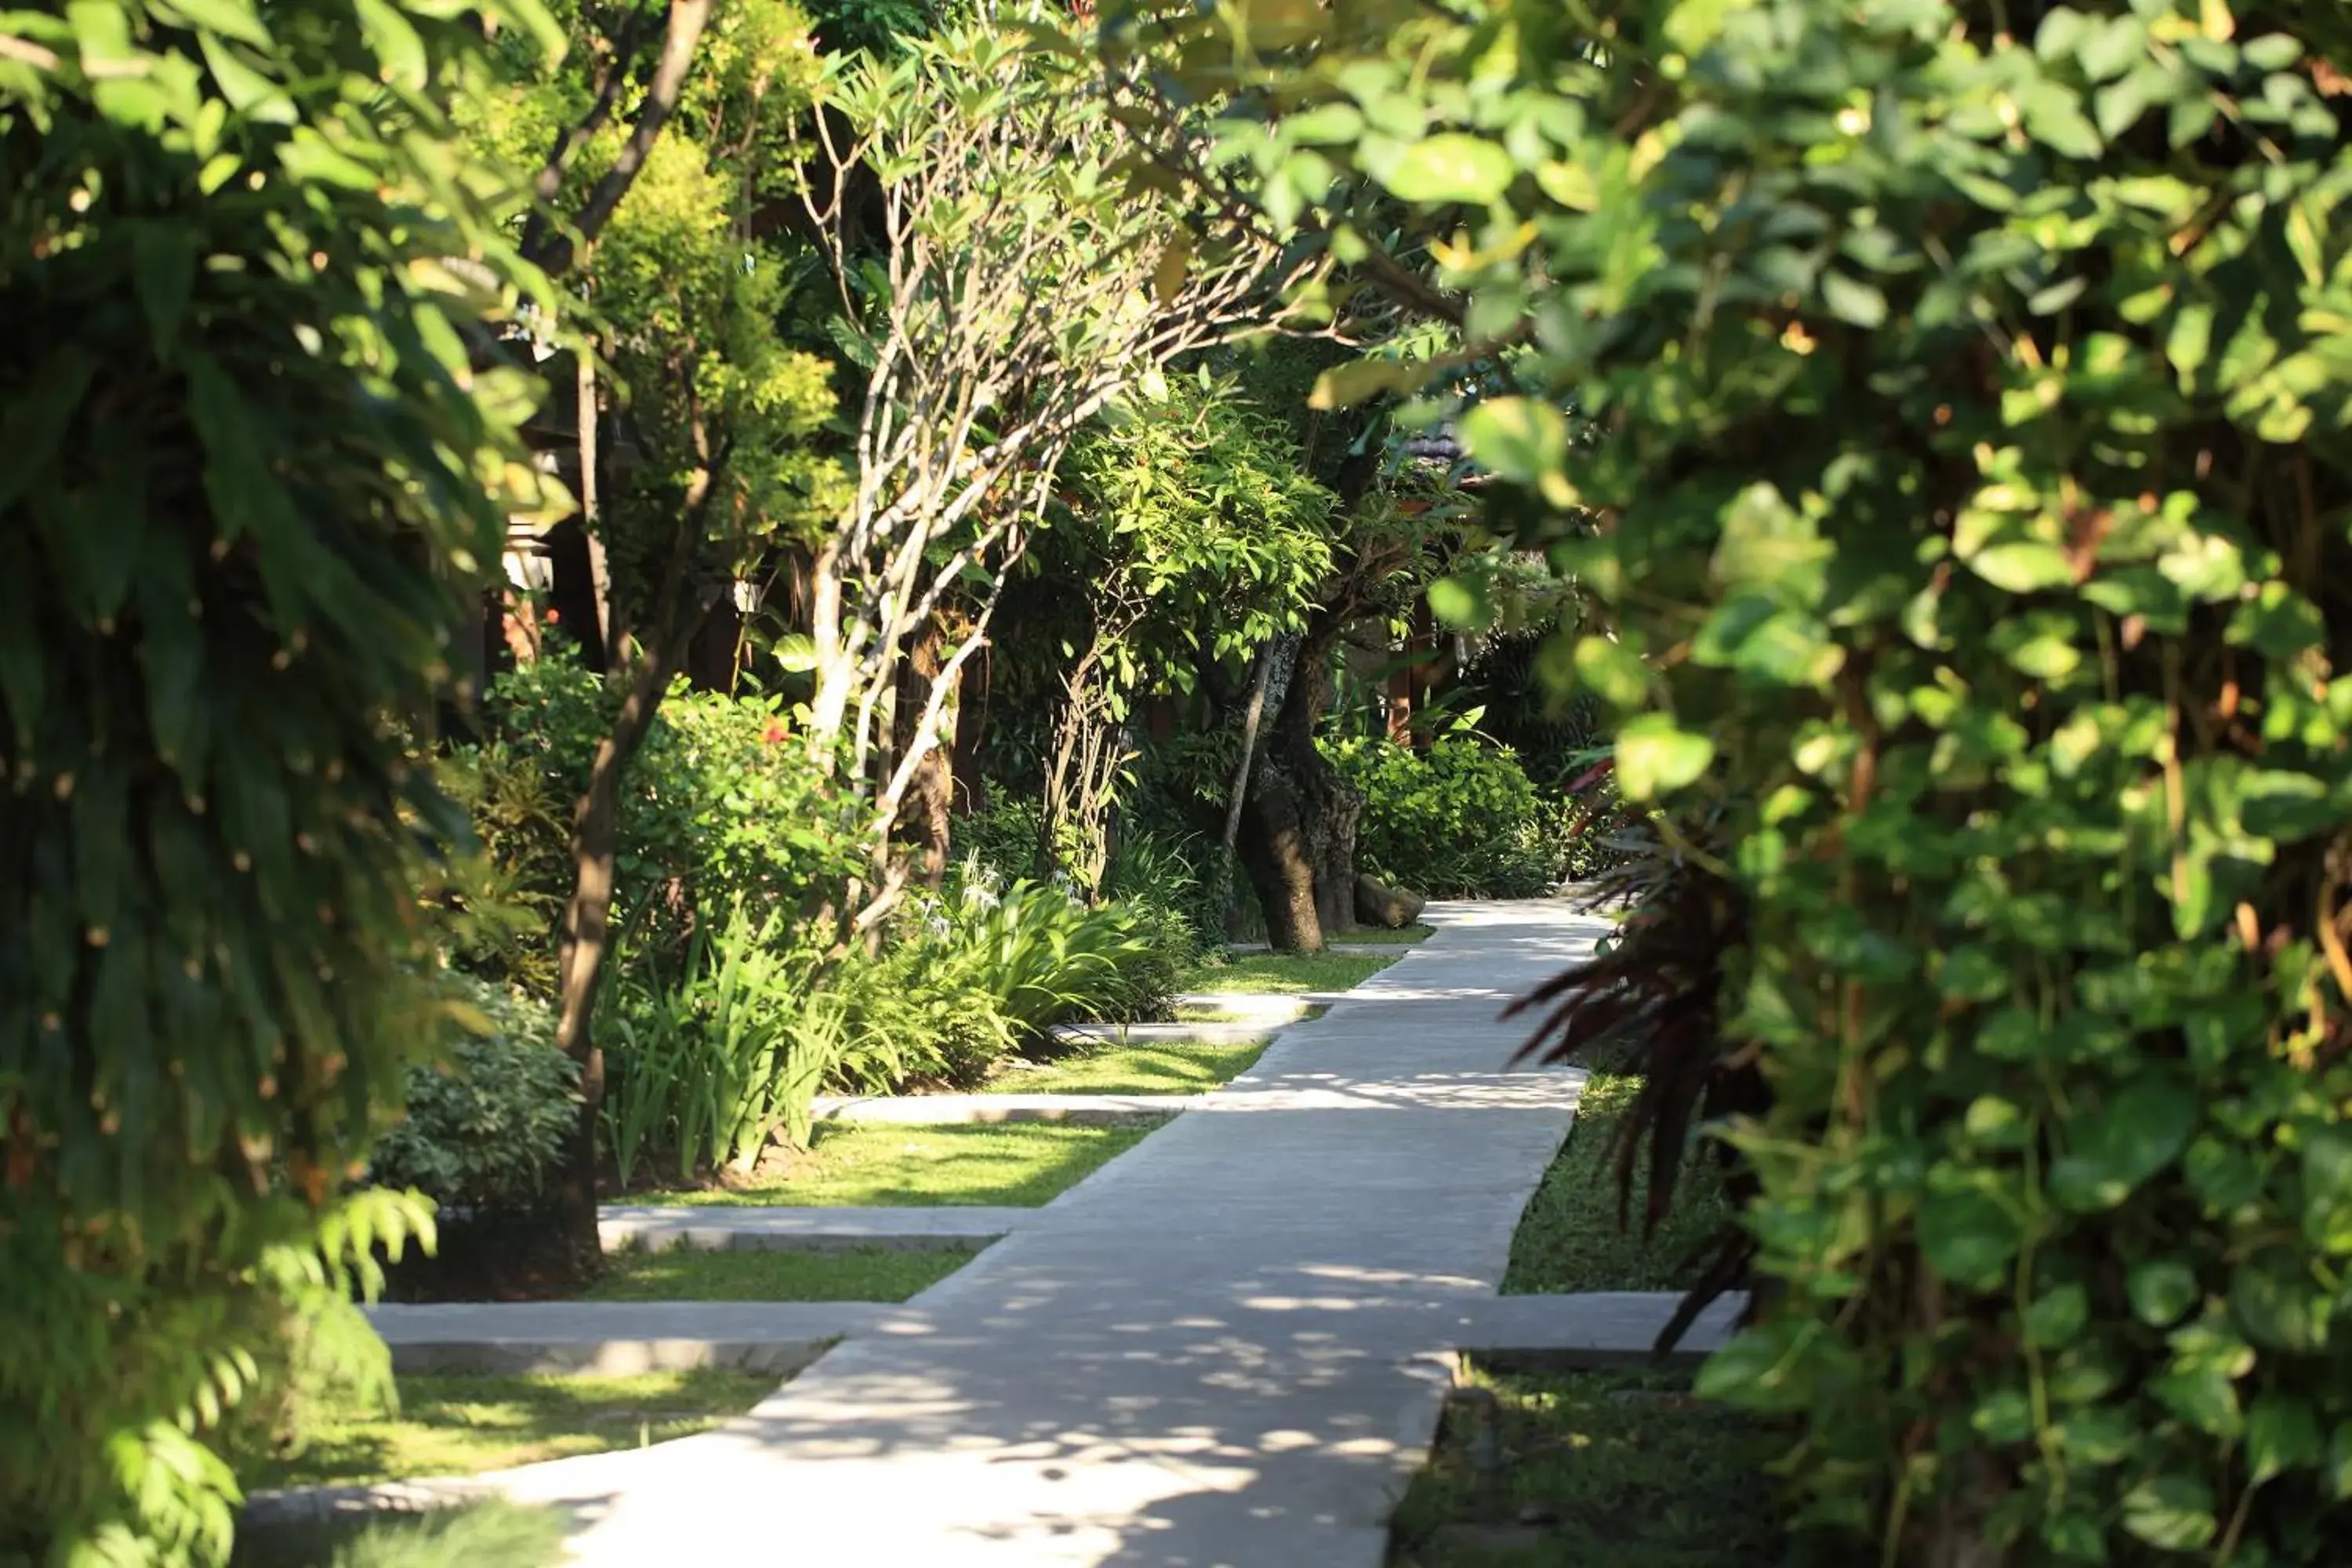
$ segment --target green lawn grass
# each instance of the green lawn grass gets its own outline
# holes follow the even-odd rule
[[[1254,953],[1196,964],[1181,975],[1175,988],[1178,992],[1222,992],[1262,994],[1349,991],[1397,960],[1391,956],[1325,953],[1307,955]]]
[[[1587,1082],[1568,1141],[1527,1205],[1516,1231],[1502,1289],[1505,1294],[1672,1289],[1690,1282],[1685,1267],[1694,1249],[1728,1219],[1712,1152],[1693,1161],[1682,1174],[1673,1206],[1652,1236],[1640,1231],[1647,1189],[1645,1151],[1633,1190],[1630,1230],[1619,1227],[1615,1148],[1617,1132],[1641,1086],[1638,1078],[1595,1071]]]
[[[1763,1468],[1788,1445],[1768,1422],[1690,1397],[1686,1380],[1666,1373],[1514,1375],[1474,1368],[1474,1379],[1497,1398],[1507,1454],[1502,1498],[1482,1500],[1467,1459],[1470,1416],[1457,1410],[1393,1518],[1391,1562],[1399,1568],[1549,1568],[1606,1563],[1612,1568],[1759,1568],[1784,1561],[1787,1533],[1776,1506],[1777,1483]],[[1675,1207],[1649,1237],[1639,1231],[1647,1181],[1634,1184],[1630,1232],[1619,1228],[1614,1143],[1641,1085],[1637,1077],[1595,1071],[1588,1080],[1570,1138],[1525,1210],[1513,1241],[1505,1293],[1663,1289],[1686,1283],[1687,1258],[1728,1215],[1712,1156],[1693,1162],[1679,1180]],[[1542,1525],[1483,1534],[1480,1521],[1547,1521]]]
[[[553,1375],[478,1376],[401,1375],[398,1415],[326,1411],[312,1416],[300,1451],[249,1466],[241,1479],[248,1488],[280,1488],[474,1474],[539,1461],[631,1447],[690,1435],[747,1410],[779,1385],[776,1374],[702,1369],[622,1377]]]
[[[775,1249],[669,1247],[658,1251],[624,1248],[605,1254],[604,1274],[581,1299],[603,1301],[854,1301],[902,1302],[953,1273],[975,1255],[965,1248],[872,1249],[816,1252]]]
[[[799,1157],[784,1178],[730,1188],[634,1194],[631,1201],[667,1205],[733,1206],[752,1205],[886,1206],[982,1205],[1032,1206],[1042,1205],[1148,1134],[1151,1127],[1079,1126],[1061,1123],[924,1126],[842,1123],[819,1126],[811,1151]]]
[[[1498,1404],[1506,1459],[1497,1506],[1484,1511],[1466,1448],[1475,1418],[1460,1405],[1450,1411],[1429,1465],[1411,1484],[1392,1520],[1392,1564],[1426,1568],[1767,1568],[1784,1561],[1787,1537],[1776,1503],[1778,1485],[1763,1468],[1788,1447],[1785,1438],[1754,1416],[1696,1401],[1661,1374],[1598,1373],[1561,1376],[1509,1375],[1473,1368],[1473,1381],[1493,1392]],[[1549,1521],[1518,1544],[1480,1540],[1463,1526],[1482,1517]]]
[[[568,1523],[562,1512],[495,1500],[362,1522],[341,1519],[238,1529],[230,1568],[551,1568],[562,1561]]]
[[[1004,1069],[986,1086],[986,1092],[1079,1094],[1184,1094],[1202,1092],[1227,1081],[1251,1067],[1266,1047],[1266,1040],[1224,1045],[1189,1042],[1124,1045],[1112,1043],[1042,1063]]]

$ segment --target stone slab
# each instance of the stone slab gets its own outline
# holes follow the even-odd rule
[[[1005,1092],[851,1098],[824,1096],[814,1102],[813,1114],[818,1121],[907,1125],[1064,1122],[1071,1124],[1128,1126],[1150,1122],[1191,1108],[1197,1097],[1121,1094],[1061,1094]]]
[[[599,1240],[607,1250],[637,1245],[654,1250],[682,1245],[709,1249],[832,1251],[882,1249],[926,1250],[945,1247],[982,1247],[1037,1217],[1038,1209],[992,1206],[962,1206],[890,1208],[611,1205],[599,1207]]]
[[[1655,1342],[1684,1300],[1680,1291],[1505,1296],[1480,1302],[1454,1331],[1459,1351],[1487,1364],[1517,1371],[1562,1372],[1655,1363]],[[1715,1352],[1728,1339],[1747,1301],[1744,1291],[1721,1298],[1699,1314],[1664,1359],[1670,1363],[1693,1364]]]
[[[791,1375],[816,1360],[835,1342],[847,1334],[921,1331],[923,1319],[902,1309],[866,1303],[667,1302],[492,1302],[483,1303],[380,1304],[366,1310],[370,1321],[388,1345],[396,1372],[461,1373],[587,1373],[616,1375],[716,1367]]]
[[[1123,1024],[1069,1024],[1055,1026],[1050,1032],[1053,1038],[1065,1044],[1118,1045],[1191,1044],[1231,1046],[1251,1044],[1268,1039],[1276,1030],[1265,1022],[1244,1020],[1231,1022],[1162,1022]]]

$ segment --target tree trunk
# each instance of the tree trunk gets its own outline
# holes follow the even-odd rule
[[[593,1034],[593,1020],[610,940],[610,919],[615,882],[620,793],[628,767],[646,738],[670,675],[662,648],[675,646],[675,639],[668,638],[644,653],[611,731],[601,741],[592,764],[588,788],[575,808],[572,847],[575,881],[563,915],[560,952],[560,1002],[556,1045],[580,1065],[581,1111],[572,1137],[562,1209],[575,1263],[585,1275],[602,1255],[597,1228],[596,1127],[604,1091],[604,1062]]]
[[[1309,953],[1322,951],[1325,944],[1313,865],[1307,854],[1296,796],[1286,777],[1275,769],[1262,770],[1245,805],[1235,846],[1238,859],[1256,895],[1265,920],[1269,943],[1277,952]]]
[[[1297,854],[1306,864],[1319,936],[1323,942],[1357,927],[1354,910],[1355,841],[1363,799],[1315,745],[1316,728],[1332,698],[1331,655],[1345,624],[1340,614],[1318,612],[1303,639],[1259,768],[1260,784],[1251,793],[1269,792],[1282,800],[1297,837]]]

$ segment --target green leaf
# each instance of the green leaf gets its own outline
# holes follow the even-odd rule
[[[2131,1081],[2098,1108],[2080,1108],[2067,1124],[2073,1149],[2052,1166],[2049,1187],[2060,1205],[2078,1212],[2090,1212],[2119,1205],[2136,1188],[2180,1154],[2197,1123],[2200,1105],[2195,1092],[2186,1085],[2151,1068]]]
[[[384,0],[353,0],[364,38],[381,61],[381,73],[385,81],[414,89],[424,87],[429,65],[423,40],[399,8]]]
[[[2161,1475],[2142,1483],[2124,1498],[2123,1522],[2129,1534],[2159,1549],[2176,1552],[2200,1552],[2218,1531],[2212,1493],[2203,1481],[2189,1476]]]
[[[1477,137],[1457,132],[1441,132],[1407,146],[1378,176],[1393,195],[1407,202],[1433,205],[1454,203],[1488,205],[1500,198],[1514,174],[1510,158],[1500,147]]]
[[[1310,409],[1329,410],[1352,406],[1381,395],[1412,391],[1420,385],[1424,373],[1415,367],[1393,359],[1361,359],[1321,372],[1307,400]]]
[[[2186,1265],[2173,1260],[2152,1260],[2133,1266],[2126,1278],[2126,1290],[2135,1316],[2152,1327],[2167,1327],[2179,1321],[2200,1295],[2194,1272]]]
[[[2059,586],[2073,582],[2073,568],[2063,550],[2053,544],[2034,541],[2016,541],[1985,547],[1968,558],[1967,564],[1975,574],[1995,586],[2013,594],[2026,594]]]
[[[168,9],[197,26],[223,36],[268,50],[274,45],[249,0],[168,0]]]
[[[1938,1275],[1963,1288],[1983,1289],[1997,1288],[2022,1244],[2022,1232],[2016,1216],[1996,1200],[1979,1190],[1967,1188],[1928,1194],[1920,1204],[1916,1223],[1921,1254]]]
[[[0,514],[15,505],[38,474],[56,461],[67,430],[79,411],[99,366],[99,360],[80,344],[68,343],[44,356],[30,384],[5,405],[0,423],[9,434],[0,445]]]
[[[1481,585],[1453,574],[1431,581],[1426,594],[1433,616],[1448,629],[1483,631],[1492,623],[1493,610]]]
[[[1631,800],[1649,800],[1689,784],[1703,774],[1715,756],[1714,743],[1706,735],[1681,729],[1669,715],[1646,713],[1628,721],[1619,731],[1614,748],[1616,778],[1621,791]]]
[[[1883,326],[1888,316],[1888,302],[1883,291],[1875,286],[1834,270],[1823,271],[1819,285],[1823,305],[1838,319],[1867,330]]]
[[[2086,1289],[2078,1283],[2054,1287],[2035,1301],[2024,1315],[2024,1326],[2028,1341],[2041,1349],[2061,1348],[2080,1334],[2088,1321],[2089,1303]]]
[[[133,285],[147,319],[157,358],[168,363],[172,359],[171,345],[176,338],[192,293],[196,261],[194,231],[183,225],[159,221],[139,223],[132,236]]]
[[[2315,1350],[2324,1340],[2330,1310],[2329,1294],[2313,1279],[2297,1254],[2284,1248],[2273,1248],[2233,1269],[2229,1298],[2231,1314],[2247,1337],[2259,1345],[2300,1352]]]
[[[1567,418],[1557,407],[1531,398],[1513,396],[1482,402],[1464,415],[1457,425],[1459,437],[1468,455],[1488,472],[1509,482],[1533,486],[1560,470],[1566,460],[1569,438]]]
[[[2321,1460],[2324,1444],[2317,1418],[2309,1400],[2273,1391],[2255,1397],[2247,1414],[2244,1435],[2247,1458],[2257,1484],[2289,1470],[2316,1466]]]
[[[1575,643],[1573,667],[1576,679],[1605,701],[1621,710],[1637,708],[1650,691],[1653,678],[1650,668],[1639,655],[1617,639],[1595,634],[1580,637]]]

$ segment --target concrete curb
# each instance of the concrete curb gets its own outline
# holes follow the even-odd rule
[[[1188,1095],[971,1093],[866,1097],[822,1097],[813,1103],[815,1121],[902,1125],[998,1124],[1056,1122],[1082,1125],[1129,1126],[1151,1123],[1193,1107],[1199,1097]]]
[[[929,1319],[898,1307],[870,1303],[666,1302],[505,1302],[380,1305],[367,1310],[368,1319],[390,1349],[395,1372],[464,1373],[578,1373],[613,1376],[715,1367],[791,1375],[813,1363],[836,1342],[848,1336],[928,1331]]]
[[[975,1251],[1035,1218],[1037,1209],[994,1206],[878,1208],[698,1205],[603,1205],[599,1211],[599,1239],[607,1250],[640,1245],[655,1251],[681,1245],[713,1250],[736,1249],[814,1251],[926,1250],[962,1247]]]

